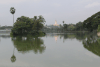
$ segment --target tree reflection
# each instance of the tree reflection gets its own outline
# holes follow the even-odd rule
[[[87,37],[88,38],[84,40],[83,43],[84,47],[88,50],[99,56],[100,56],[100,38],[97,37],[97,35],[91,35]]]
[[[11,57],[11,61],[12,63],[16,61],[16,58],[14,54],[15,48],[14,46],[13,55]]]
[[[88,33],[76,33],[75,37],[76,37],[77,40],[82,41],[85,39]]]
[[[43,40],[37,37],[33,38],[34,37],[22,37],[18,36],[20,37],[16,37],[16,39],[12,39],[13,42],[15,47],[16,47],[19,52],[24,53],[28,52],[32,50],[35,52],[33,53],[39,53],[37,52],[42,53],[43,53],[46,47],[45,46]]]
[[[12,55],[11,60],[11,62],[15,62],[16,60],[16,59],[15,55]]]
[[[75,39],[75,38],[80,41],[82,41],[86,38],[87,34],[88,33],[72,33],[68,34],[64,34],[63,36],[65,42],[66,39]]]
[[[48,37],[48,36],[53,37],[57,36],[58,38],[63,39],[63,43],[64,42],[68,39],[72,39],[70,40],[77,39],[79,41],[83,41],[86,37],[88,34],[88,32],[77,32],[73,33],[65,33],[61,34],[63,33],[53,34],[54,33],[45,35]],[[57,37],[55,40],[57,41]]]

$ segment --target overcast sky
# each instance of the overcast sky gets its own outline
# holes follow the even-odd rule
[[[100,11],[100,0],[0,0],[0,24],[1,26],[5,25],[10,26],[8,25],[13,25],[13,16],[10,12],[10,8],[13,7],[17,10],[16,11],[14,15],[15,17],[14,21],[16,21],[17,18],[22,16],[26,16],[32,18],[35,16],[37,16],[41,15],[45,18],[46,22],[45,24],[49,25],[50,24],[54,24],[56,19],[58,24],[62,24],[62,21],[66,21],[64,22],[68,24],[71,23],[73,23],[74,24],[80,21],[83,21],[92,15]]]

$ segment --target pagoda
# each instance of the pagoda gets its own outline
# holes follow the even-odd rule
[[[56,19],[55,22],[54,26],[59,26],[57,23]]]

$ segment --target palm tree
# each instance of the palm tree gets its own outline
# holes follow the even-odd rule
[[[11,7],[10,9],[10,13],[13,14],[13,25],[14,23],[14,15],[15,11],[14,7]]]
[[[63,23],[64,25],[64,20]]]
[[[64,30],[64,24],[65,22],[63,20],[63,32]]]

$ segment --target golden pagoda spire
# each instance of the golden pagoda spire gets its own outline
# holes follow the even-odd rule
[[[57,23],[56,19],[55,22],[54,26],[59,26]]]

